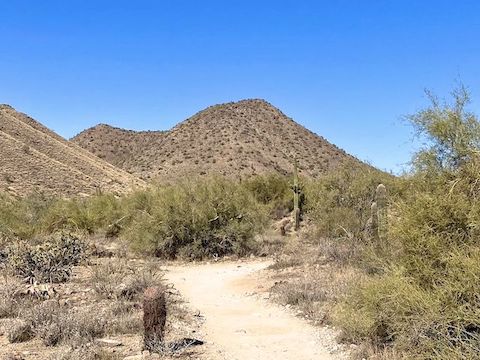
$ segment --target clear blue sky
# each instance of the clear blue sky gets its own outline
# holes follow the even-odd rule
[[[209,105],[247,98],[264,98],[303,125],[360,158],[384,169],[398,171],[409,158],[413,149],[411,132],[400,117],[415,111],[427,103],[422,89],[427,88],[445,96],[459,78],[472,90],[475,110],[480,108],[480,1],[357,0],[343,1],[232,1],[52,0],[0,0],[0,103],[7,103],[29,114],[67,138],[88,127],[101,122],[132,129],[166,129]]]

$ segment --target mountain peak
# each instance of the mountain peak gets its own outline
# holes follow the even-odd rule
[[[297,156],[301,174],[308,177],[318,177],[346,161],[360,162],[323,138],[306,129],[285,115],[277,108],[263,99],[246,99],[235,102],[213,105],[195,114],[166,132],[141,132],[110,129],[91,128],[76,136],[73,141],[115,165],[145,179],[172,180],[185,176],[200,176],[210,174],[218,174],[236,178],[271,172],[289,174],[292,170],[292,156]]]

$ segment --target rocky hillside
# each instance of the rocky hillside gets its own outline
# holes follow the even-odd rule
[[[26,115],[19,112],[7,105],[0,105],[0,191],[7,191],[16,195],[24,195],[35,192],[63,195],[67,196],[89,194],[99,190],[123,193],[137,186],[143,186],[144,182],[107,162],[100,159],[84,149],[66,140]]]
[[[72,139],[75,143],[110,162],[144,179],[172,180],[179,177],[218,174],[234,177],[241,177],[270,172],[285,174],[292,173],[292,156],[298,157],[301,175],[312,177],[317,177],[345,161],[360,162],[339,148],[295,122],[265,100],[244,100],[237,102],[212,106],[198,113],[166,132],[138,132],[122,130],[105,125],[100,125],[84,131]]]
[[[138,167],[138,163],[148,163],[148,157],[151,155],[145,155],[153,148],[157,149],[161,147],[165,136],[167,132],[161,131],[134,131],[122,129],[103,124],[100,124],[84,131],[71,140],[101,158],[116,166],[131,172]]]

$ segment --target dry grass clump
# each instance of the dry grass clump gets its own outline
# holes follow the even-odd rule
[[[304,317],[318,324],[330,323],[330,318],[331,312],[335,305],[342,297],[346,290],[356,281],[358,281],[359,275],[355,269],[346,267],[340,268],[333,266],[319,264],[308,267],[302,266],[291,269],[286,273],[280,276],[281,280],[277,282],[271,290],[278,302],[285,305],[291,305],[298,309]]]
[[[18,343],[27,341],[31,339],[34,335],[33,330],[31,326],[26,320],[16,319],[10,323],[7,332],[7,337],[10,343]]]
[[[268,268],[275,271],[276,283],[270,290],[275,300],[283,305],[293,306],[306,318],[317,324],[330,323],[331,312],[336,304],[341,300],[346,290],[362,276],[358,269],[345,265],[339,266],[326,258],[322,251],[323,249],[321,242],[303,237],[296,240],[291,239],[284,247],[282,253],[278,254],[276,262]]]
[[[40,338],[46,346],[54,346],[62,342],[66,342],[72,344],[78,344],[91,342],[95,338],[103,335],[106,331],[109,318],[106,310],[96,306],[73,308],[61,305],[55,300],[51,300],[43,302],[32,308],[28,314],[24,316],[25,320],[29,322],[34,330],[36,336]]]
[[[105,298],[112,299],[134,300],[139,297],[147,287],[161,285],[162,275],[157,264],[153,263],[147,263],[140,267],[131,264],[125,259],[109,259],[100,263],[92,268],[92,284],[93,288],[98,295]]]
[[[50,357],[49,360],[117,360],[124,359],[122,355],[116,353],[110,352],[97,346],[91,345],[85,345],[75,348],[64,350]]]
[[[7,318],[16,317],[19,313],[21,309],[32,302],[31,300],[22,295],[22,293],[25,289],[25,285],[17,278],[8,276],[6,274],[2,277],[0,277],[0,318]]]

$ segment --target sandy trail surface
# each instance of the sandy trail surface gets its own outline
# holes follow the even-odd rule
[[[268,300],[269,284],[263,272],[272,262],[255,260],[239,262],[222,262],[196,265],[172,266],[167,268],[166,278],[182,295],[194,310],[198,311],[205,321],[202,331],[202,340],[207,341],[202,358],[209,359],[248,360],[252,359],[273,360],[301,360],[314,359],[318,360],[345,359],[346,355],[339,348],[332,330],[314,327],[294,315],[291,311]]]

